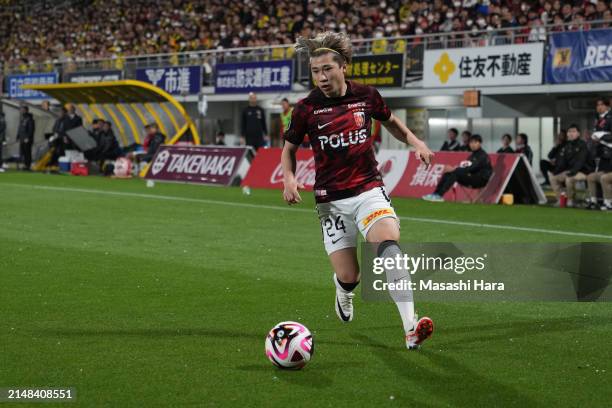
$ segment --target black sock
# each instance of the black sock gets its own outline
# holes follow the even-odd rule
[[[352,283],[346,283],[339,280],[337,280],[340,286],[346,291],[351,292],[358,286],[359,282],[359,281]]]

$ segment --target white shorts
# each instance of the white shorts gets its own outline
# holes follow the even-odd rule
[[[365,239],[370,228],[379,220],[385,218],[394,218],[399,221],[384,187],[376,187],[356,196],[330,202],[317,204],[317,210],[321,225],[324,245],[328,255],[343,248],[357,247],[359,231]]]

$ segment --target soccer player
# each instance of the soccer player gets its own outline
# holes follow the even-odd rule
[[[356,249],[359,232],[368,242],[379,243],[377,253],[382,258],[394,258],[402,252],[397,242],[400,237],[399,221],[384,187],[376,162],[371,134],[371,119],[379,120],[395,138],[414,147],[419,158],[428,166],[434,154],[398,118],[393,115],[376,89],[345,80],[347,65],[351,62],[352,50],[349,37],[345,33],[324,32],[311,39],[300,38],[295,46],[298,52],[309,52],[311,74],[317,87],[295,105],[289,127],[286,131],[282,159],[284,186],[283,198],[290,205],[302,202],[298,189],[304,188],[295,178],[297,148],[308,133],[315,160],[316,176],[314,190],[318,213],[322,229],[324,245],[335,273],[333,278],[336,288],[335,310],[339,318],[346,323],[353,319],[353,291],[359,283],[360,274]],[[412,290],[394,290],[389,293],[397,305],[403,324],[406,344],[409,349],[415,349],[433,333],[433,323],[430,318],[424,317],[418,320],[415,314]],[[387,282],[396,282],[410,279],[404,270],[391,268],[386,270]]]

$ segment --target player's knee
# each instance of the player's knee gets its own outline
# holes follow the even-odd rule
[[[377,250],[377,255],[378,257],[382,257],[384,252],[389,248],[395,247],[399,248],[399,244],[398,244],[397,240],[389,239],[391,240],[385,240],[380,243]]]

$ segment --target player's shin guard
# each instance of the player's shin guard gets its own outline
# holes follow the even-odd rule
[[[397,284],[403,281],[405,289],[399,290],[389,290],[389,294],[396,304],[402,320],[405,333],[408,333],[414,329],[415,319],[413,292],[408,286],[410,279],[410,272],[394,267],[385,270],[388,284]],[[377,254],[379,258],[391,258],[395,260],[397,255],[403,256],[400,248],[397,242],[392,240],[388,240],[381,243],[378,248]]]

